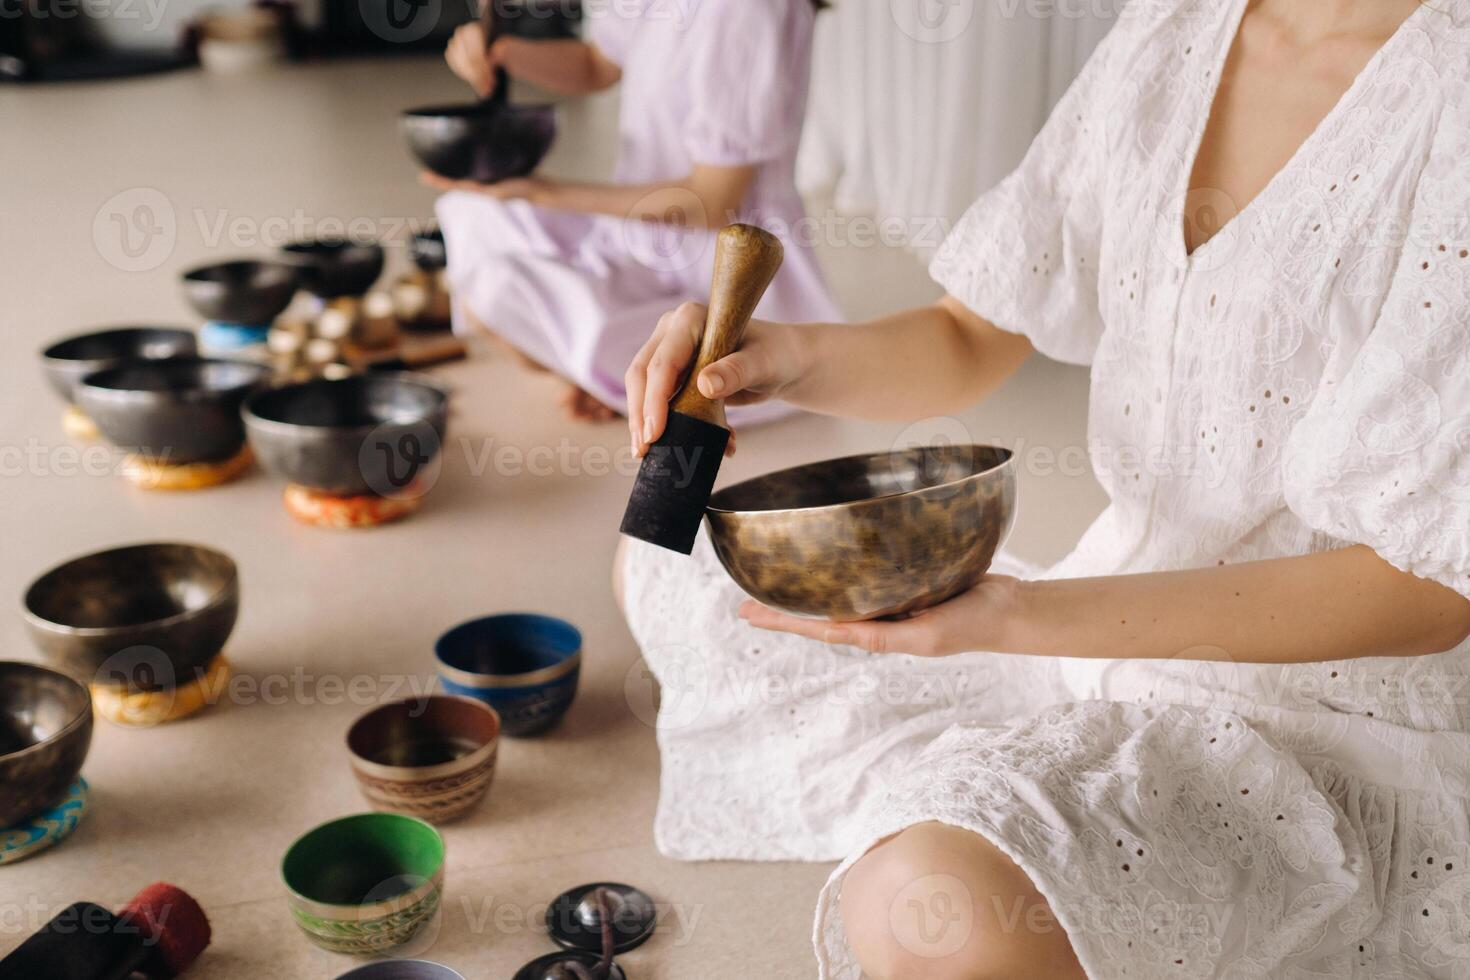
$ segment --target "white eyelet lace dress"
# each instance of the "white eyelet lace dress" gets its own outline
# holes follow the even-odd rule
[[[665,692],[658,731],[664,766],[656,835],[663,851],[682,858],[855,859],[881,837],[934,819],[984,835],[1028,872],[1057,914],[1090,978],[1470,978],[1470,645],[1432,657],[1359,659],[1278,667],[1231,663],[1228,651],[1182,650],[1176,660],[1082,660],[971,654],[947,658],[872,657],[746,626],[735,614],[741,597],[702,540],[692,561],[637,545],[625,570],[629,622]],[[1184,193],[1224,61],[1248,0],[1148,0],[1128,7],[1015,174],[973,206],[934,261],[933,275],[953,296],[1056,359],[1091,365],[1090,452],[1111,504],[1049,578],[1205,567],[1366,544],[1396,566],[1470,595],[1470,13],[1464,0],[1431,0],[1412,15],[1263,193],[1191,256],[1182,243]],[[823,978],[859,977],[836,913],[846,862],[819,897],[814,941]]]

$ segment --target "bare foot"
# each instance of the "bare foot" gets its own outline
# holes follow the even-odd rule
[[[582,389],[568,382],[564,382],[564,389],[558,397],[558,403],[569,417],[577,421],[594,422],[606,422],[618,417],[616,412]]]

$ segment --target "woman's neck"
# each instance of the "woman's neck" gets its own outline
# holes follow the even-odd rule
[[[1408,16],[1421,4],[1423,0],[1251,0],[1253,15],[1267,22],[1292,45],[1303,46],[1329,40],[1346,38],[1383,40],[1392,35]]]

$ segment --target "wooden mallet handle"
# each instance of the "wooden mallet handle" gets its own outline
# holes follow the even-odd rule
[[[737,350],[756,308],[783,261],[784,249],[779,239],[761,228],[743,224],[731,224],[718,233],[708,314],[697,355],[684,384],[671,401],[671,410],[727,428],[723,399],[709,400],[698,389],[697,378],[705,368]]]

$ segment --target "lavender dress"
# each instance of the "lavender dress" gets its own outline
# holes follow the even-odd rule
[[[793,178],[806,101],[814,11],[810,0],[690,0],[677,4],[624,0],[588,11],[589,40],[622,68],[619,160],[614,180],[621,184],[648,184],[685,177],[696,165],[756,167],[756,174],[737,220],[760,224],[784,239],[786,261],[757,315],[783,321],[834,320],[840,317],[809,246],[812,236]],[[457,331],[467,330],[466,313],[607,404],[620,408],[624,402],[623,373],[662,315],[685,300],[707,298],[714,254],[714,233],[702,230],[676,230],[667,225],[547,210],[522,201],[503,202],[474,192],[452,192],[441,197],[436,210],[446,238]],[[765,404],[754,409],[766,417],[782,409]]]

